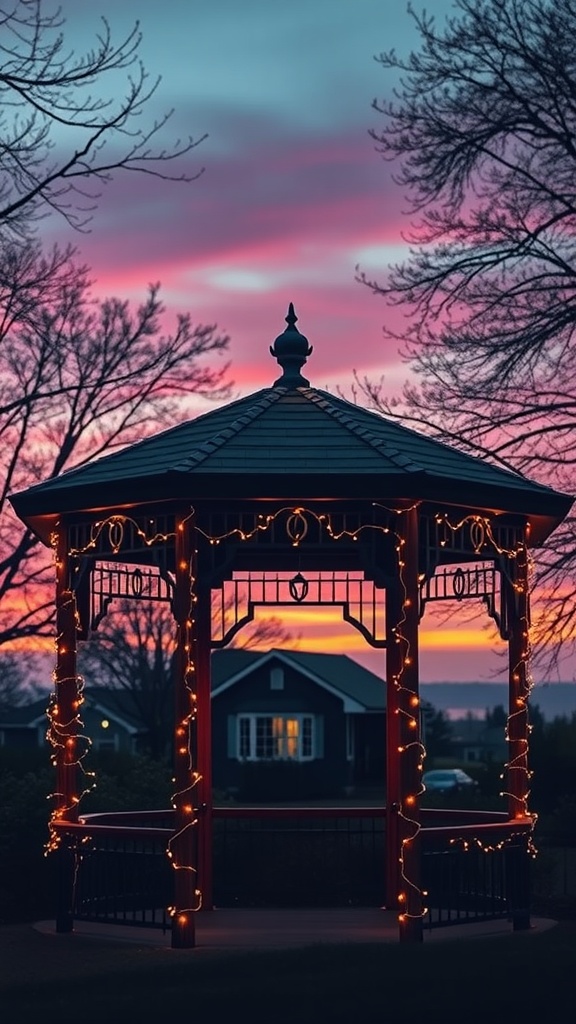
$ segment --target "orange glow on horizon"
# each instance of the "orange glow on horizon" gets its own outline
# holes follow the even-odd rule
[[[299,647],[303,650],[328,653],[367,651],[370,647],[359,632],[351,625],[344,621],[339,608],[322,607],[318,608],[311,606],[305,609],[301,607],[283,606],[278,608],[258,609],[255,618],[255,623],[273,614],[281,620],[283,627],[292,633],[295,641],[300,637]],[[480,614],[477,623],[467,623],[458,628],[451,628],[435,623],[431,617],[427,625],[421,624],[419,635],[420,650],[445,651],[447,656],[451,650],[487,649],[503,643],[493,630],[486,630],[486,616]]]
[[[367,651],[369,646],[360,633],[351,625],[344,621],[339,608],[309,606],[306,610],[301,607],[281,606],[256,609],[255,623],[271,617],[279,618],[284,629],[289,631],[300,649],[328,653]],[[486,649],[503,643],[493,630],[486,630],[486,616],[479,615],[477,623],[467,623],[458,628],[452,628],[437,624],[431,619],[428,625],[421,624],[419,636],[421,650],[440,651]],[[53,653],[53,637],[20,639],[5,645],[5,650],[35,653]],[[242,643],[242,631],[239,635],[239,642]]]
[[[473,616],[457,607],[449,616],[440,615],[435,619],[432,609],[428,609],[420,626],[419,639],[420,652],[433,658],[433,670],[426,662],[422,667],[424,678],[432,671],[433,675],[442,677],[444,663],[448,672],[452,671],[454,657],[461,666],[460,678],[468,678],[470,671],[475,675],[481,670],[474,661],[466,669],[468,656],[476,652],[481,659],[505,649],[505,645],[483,609]],[[382,673],[386,652],[371,648],[356,629],[344,621],[339,607],[286,605],[256,608],[255,623],[273,617],[279,619],[283,628],[292,635],[292,643],[278,645],[315,653],[346,654],[362,662],[382,656],[382,669],[376,668],[378,674]],[[23,652],[39,655],[51,661],[54,653],[54,636],[19,639],[3,645],[6,652]],[[535,623],[543,618],[544,606],[541,593],[534,594],[533,606]],[[23,612],[27,606],[24,598],[13,595],[10,604],[5,606],[8,612]],[[248,634],[242,630],[238,636],[238,643],[242,644]],[[459,614],[465,619],[459,624]]]

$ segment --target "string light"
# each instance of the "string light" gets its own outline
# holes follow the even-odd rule
[[[259,533],[267,531],[281,515],[286,514],[290,517],[298,517],[305,521],[305,517],[309,516],[323,528],[331,539],[338,541],[345,537],[354,541],[365,531],[374,530],[384,534],[393,532],[390,528],[377,524],[366,523],[353,530],[337,530],[332,526],[333,520],[329,513],[318,513],[313,509],[302,506],[284,506],[273,513],[257,515],[255,526],[250,530],[243,530],[236,526],[223,533],[212,536],[197,525],[196,530],[212,545],[217,545],[229,538],[236,536],[243,542],[250,540]],[[421,503],[417,502],[408,508],[400,508],[388,507],[378,502],[372,502],[372,507],[382,509],[389,513],[399,515],[418,507]],[[294,547],[298,547],[305,537],[307,532],[307,526],[299,532],[288,533]]]
[[[308,518],[316,522],[330,539],[357,541],[366,530],[390,536],[394,544],[401,597],[401,619],[392,629],[393,642],[404,647],[398,672],[392,674],[392,682],[398,697],[398,712],[409,730],[418,730],[419,697],[404,683],[404,672],[414,664],[409,642],[403,631],[407,618],[406,610],[412,608],[413,600],[408,594],[404,575],[406,538],[390,524],[364,523],[354,529],[335,529],[331,515],[302,506],[284,506],[273,513],[257,515],[252,529],[233,528],[221,534],[210,535],[195,523],[194,530],[213,546],[233,537],[245,542],[270,529],[280,516],[287,516],[286,530],[293,547],[299,547],[308,532]],[[183,648],[186,658],[184,684],[188,699],[188,709],[175,727],[177,757],[185,760],[189,784],[173,793],[171,805],[185,817],[184,825],[170,838],[167,854],[175,871],[196,872],[196,868],[174,854],[183,836],[199,822],[191,798],[202,776],[193,769],[193,736],[197,728],[197,700],[195,691],[194,622],[196,578],[191,564],[182,559],[177,566],[181,573],[189,570],[190,592],[189,613],[185,623]],[[86,546],[69,549],[68,556],[78,557],[96,549],[106,528],[112,553],[119,554],[124,542],[126,527],[130,526],[146,547],[165,543],[183,534],[187,523],[196,513],[193,507],[177,524],[174,532],[146,532],[134,517],[114,515],[93,523]],[[83,725],[78,712],[83,700],[81,678],[74,678],[78,694],[74,718],[67,722],[60,722],[57,699],[49,708],[49,737],[54,749],[53,764],[64,755],[64,762],[80,768],[87,780],[94,780],[94,773],[85,771],[83,761],[91,743],[80,732]],[[426,907],[416,914],[407,912],[408,892],[416,893],[420,905],[427,894],[406,873],[406,852],[421,830],[421,825],[408,810],[417,808],[419,797],[425,790],[420,777],[418,789],[405,795],[399,809],[399,817],[409,834],[403,836],[400,846],[399,861],[402,890],[398,895],[399,921],[427,915]],[[521,552],[530,562],[525,543],[509,550],[497,542],[490,518],[476,514],[467,515],[454,523],[446,513],[437,513],[434,520],[455,535],[468,526],[473,550],[478,556],[488,543],[495,553],[518,563]],[[511,676],[516,684],[526,678],[526,691],[517,699],[517,708],[507,717],[506,738],[510,742],[516,716],[526,716],[531,682],[526,672],[530,653],[528,616],[524,614],[521,623],[524,646]],[[51,849],[60,842],[56,827],[77,805],[84,794],[94,788],[95,782],[91,781],[84,789],[54,811],[51,821]],[[523,772],[528,783],[531,774],[526,767],[527,739],[522,738],[519,749],[505,766],[506,773]],[[419,737],[413,741],[400,743],[397,750],[401,757],[417,753],[417,770],[422,774],[426,752]],[[198,911],[202,902],[201,892],[195,888],[196,906],[189,908],[168,908],[182,926],[187,923],[189,914]],[[522,795],[506,794],[519,803],[517,818],[536,820],[528,811],[529,786]],[[381,509],[391,516],[404,516],[422,503],[418,501],[407,507],[390,507],[374,501],[371,507]],[[515,834],[492,846],[482,846],[481,840],[472,840],[487,852],[500,849],[514,838]],[[514,593],[527,596],[527,584],[509,578]],[[64,636],[56,639],[58,655],[65,656]],[[438,544],[445,548],[448,539],[440,538]],[[419,574],[418,586],[424,582],[426,574]],[[469,841],[454,840],[469,849]]]
[[[161,543],[165,543],[175,537],[175,532],[156,532],[150,535],[142,528],[136,519],[125,515],[115,514],[92,524],[90,531],[90,538],[87,544],[79,548],[70,548],[69,556],[77,557],[97,548],[104,529],[108,528],[108,540],[113,553],[118,554],[122,547],[125,535],[125,528],[127,524],[132,526],[137,537],[148,547]]]
[[[403,685],[403,671],[413,663],[409,640],[403,635],[401,627],[406,620],[406,608],[411,607],[412,601],[408,595],[404,578],[405,560],[402,553],[406,543],[405,538],[392,527],[379,524],[365,523],[353,530],[335,530],[331,516],[303,506],[284,506],[272,514],[258,515],[254,528],[248,531],[235,527],[224,533],[212,536],[199,528],[199,531],[211,545],[216,545],[229,538],[236,536],[243,542],[251,540],[258,533],[267,531],[281,514],[287,516],[287,532],[293,547],[298,547],[307,532],[306,516],[314,520],[334,542],[346,537],[355,542],[364,531],[371,530],[394,538],[400,586],[403,592],[402,609],[402,620],[393,628],[394,642],[405,645],[405,652],[400,673],[393,676],[392,682],[399,696],[413,708],[419,705],[418,697],[407,687]],[[400,858],[400,876],[405,886],[417,894],[420,904],[425,894],[416,883],[409,878],[406,871],[404,848],[414,841],[421,829],[420,823],[404,811],[401,803],[399,810],[399,817],[407,827],[413,826],[412,835],[402,840]],[[415,750],[418,754],[417,768],[421,775],[426,751],[420,739],[398,746],[398,753],[404,755]],[[372,507],[382,509],[390,514],[400,516],[416,509],[422,503],[418,501],[406,508],[389,507],[377,502],[372,502]],[[418,798],[425,789],[421,781],[418,791],[407,795],[404,801],[407,807],[416,808]],[[418,729],[418,721],[413,714],[400,707],[399,711],[405,718],[410,729]],[[428,913],[426,907],[417,916],[404,910],[398,920],[403,921],[410,917],[423,917]]]
[[[196,667],[195,660],[195,617],[197,601],[196,586],[196,550],[194,556],[189,560],[181,557],[178,563],[181,588],[186,572],[188,576],[186,608],[178,610],[179,645],[185,657],[183,676],[186,704],[175,726],[176,748],[175,781],[186,778],[186,784],[173,793],[171,803],[181,827],[170,837],[166,852],[172,867],[176,872],[197,876],[197,868],[180,851],[193,851],[193,842],[186,842],[186,837],[198,824],[193,798],[195,789],[203,777],[195,768],[196,752],[193,746],[196,742],[198,703],[195,684]],[[202,908],[202,891],[195,885],[193,892],[196,903],[191,907],[178,907],[174,905],[168,907],[168,914],[183,931],[190,922],[190,916]],[[183,545],[186,522],[191,518],[188,516],[177,524],[177,533]]]
[[[456,522],[451,521],[448,513],[436,513],[434,517],[436,523],[447,527],[455,536],[466,524],[470,524],[470,537],[473,548],[475,554],[479,555],[486,542],[490,543],[495,552],[500,555],[504,555],[511,559],[516,559],[519,552],[519,547],[509,548],[502,546],[496,540],[490,518],[477,514],[468,514]],[[439,540],[440,546],[445,547],[448,541]],[[529,523],[526,529],[529,534]]]
[[[514,684],[523,685],[523,692],[514,698],[515,708],[508,711],[505,729],[506,743],[517,745],[517,753],[504,764],[501,779],[511,779],[514,772],[518,782],[518,775],[524,778],[525,784],[521,793],[505,789],[500,792],[500,797],[506,797],[517,806],[512,819],[530,824],[530,832],[512,833],[496,843],[485,843],[477,837],[470,839],[460,837],[450,840],[451,844],[458,844],[463,851],[469,851],[473,846],[488,854],[500,851],[510,845],[519,837],[527,841],[526,851],[529,856],[536,857],[537,851],[533,836],[538,815],[529,810],[530,781],[534,773],[528,769],[529,735],[533,729],[528,720],[530,695],[534,684],[529,668],[531,654],[530,629],[527,600],[530,589],[530,581],[533,570],[533,561],[524,540],[513,551],[496,546],[496,550],[515,562],[518,574],[522,570],[522,579],[507,578],[512,591],[524,600],[519,625],[522,644],[518,659],[511,667],[510,678]],[[524,723],[522,736],[513,735],[516,731],[516,720]],[[530,526],[529,522],[526,526],[526,540],[529,535]],[[473,517],[466,517],[458,525],[462,525]]]
[[[64,674],[62,659],[73,660],[74,668],[76,655],[76,634],[79,621],[74,592],[67,587],[68,581],[63,575],[67,569],[67,560],[59,554],[60,540],[56,530],[50,537],[59,589],[57,616],[59,627],[54,640],[57,667],[52,674],[54,690],[50,697],[46,713],[48,720],[46,738],[52,749],[50,759],[53,766],[60,769],[62,781],[66,772],[65,790],[59,788],[47,798],[57,802],[50,815],[48,825],[48,839],[44,848],[45,856],[61,847],[62,835],[58,826],[67,820],[76,817],[80,800],[95,787],[95,773],[86,769],[84,761],[91,747],[91,740],[83,732],[84,725],[79,711],[84,701],[84,680],[78,673]],[[74,693],[74,699],[66,701],[72,714],[64,718],[64,694],[70,687]],[[77,786],[77,777],[79,772],[84,780],[81,788]],[[72,636],[66,626],[73,623]],[[69,785],[72,778],[75,785]]]
[[[528,601],[533,564],[525,544],[518,547],[517,560],[517,571],[521,578],[510,580],[512,588],[522,605],[519,623],[521,641],[518,659],[511,667],[511,680],[517,686],[522,688],[522,692],[515,694],[514,708],[509,709],[505,730],[506,742],[516,747],[516,753],[506,762],[501,778],[513,779],[518,784],[511,786],[512,790],[522,789],[522,792],[503,790],[500,796],[506,796],[515,809],[513,815],[515,819],[530,819],[534,830],[537,819],[537,815],[529,811],[530,781],[533,774],[528,767],[529,736],[532,730],[529,721],[529,701],[534,682],[529,669],[531,653]],[[532,852],[536,852],[531,836],[529,842]],[[520,786],[523,777],[524,787]],[[522,736],[516,735],[519,730]]]
[[[492,853],[501,851],[510,845],[517,838],[526,839],[526,832],[512,832],[503,839],[496,843],[485,843],[479,837],[466,838],[462,836],[453,838],[449,840],[449,845],[458,846],[465,852],[470,852],[471,848],[475,847],[486,853]],[[533,857],[537,856],[537,851],[530,834],[528,838],[527,852]]]

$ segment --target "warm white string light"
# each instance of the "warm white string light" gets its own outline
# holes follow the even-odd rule
[[[298,547],[307,533],[306,517],[310,515],[334,542],[346,538],[356,542],[363,532],[370,530],[393,536],[397,558],[398,576],[403,593],[401,621],[393,627],[394,642],[405,645],[402,667],[391,679],[400,699],[397,713],[402,715],[409,729],[418,729],[419,702],[417,695],[403,684],[404,671],[411,663],[410,641],[402,634],[402,626],[407,621],[406,610],[411,604],[404,577],[405,563],[402,550],[406,541],[398,530],[381,524],[365,523],[352,530],[334,528],[332,516],[303,506],[285,506],[272,513],[258,515],[253,529],[244,531],[237,526],[222,534],[210,535],[196,525],[194,529],[212,545],[217,545],[233,536],[244,542],[269,529],[283,513],[293,518],[290,536],[292,546]],[[174,847],[186,832],[199,823],[191,796],[202,776],[192,768],[192,730],[196,728],[197,702],[194,684],[195,665],[193,647],[195,591],[195,578],[190,573],[190,614],[186,622],[186,655],[185,684],[190,709],[176,726],[176,755],[187,759],[190,784],[172,796],[172,807],[179,807],[189,819],[170,840],[167,853],[175,870],[196,872],[194,865],[182,862],[174,856]],[[104,530],[108,528],[108,540],[114,554],[119,554],[124,540],[126,523],[131,525],[139,538],[147,547],[168,542],[175,537],[175,532],[147,534],[134,518],[123,515],[114,515],[92,524],[89,542],[82,548],[71,548],[68,554],[76,558],[96,548]],[[72,763],[80,767],[87,779],[94,779],[94,773],[85,771],[82,762],[90,745],[81,734],[82,722],[78,714],[71,723],[58,722],[58,705],[56,699],[49,707],[49,737],[55,749],[54,762],[58,761],[63,749],[76,748],[80,738],[84,739],[86,749]],[[436,523],[445,525],[454,535],[467,524],[476,529],[472,541],[477,555],[487,539],[497,554],[516,560],[520,549],[505,549],[497,543],[489,517],[473,514],[453,522],[447,513],[435,515]],[[398,813],[405,826],[413,829],[412,835],[402,837],[400,856],[400,876],[405,888],[417,893],[419,899],[426,895],[407,875],[405,869],[405,849],[415,840],[422,826],[409,812],[409,808],[415,808],[424,789],[421,782],[417,791],[406,795]],[[401,744],[398,749],[400,756],[417,749],[419,773],[423,772],[425,749],[420,738]],[[53,823],[64,822],[67,814],[94,785],[93,781],[82,792],[73,796],[72,804],[59,807],[53,814]],[[505,766],[507,771],[524,770],[528,782],[530,774],[525,766],[527,743],[524,748]],[[527,617],[522,623],[526,644],[515,672],[525,671],[530,655]],[[399,517],[422,503],[416,502],[408,508],[389,507],[374,501],[373,506]],[[427,909],[416,915],[406,912],[407,892],[399,892],[400,921],[410,916],[424,916]],[[169,908],[171,914],[184,915],[201,907],[201,892],[196,888],[197,906],[184,909]],[[507,739],[510,722],[515,714],[526,714],[528,694],[519,699],[519,709],[508,716]],[[82,680],[78,675],[75,679],[78,693],[77,709],[82,702]],[[528,790],[520,800],[523,816],[529,817],[527,806]],[[184,531],[186,521],[195,515],[192,507],[189,515],[178,524],[177,531]],[[508,837],[495,847],[486,847],[487,853],[511,841]],[[517,593],[523,593],[524,584],[512,582]],[[51,836],[55,840],[57,833],[53,827]],[[64,638],[58,637],[55,643],[60,644]],[[56,841],[48,847],[55,848]],[[70,732],[73,725],[77,732]],[[410,710],[403,707],[407,702]]]

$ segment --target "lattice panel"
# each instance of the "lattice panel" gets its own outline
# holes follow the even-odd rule
[[[91,580],[91,603],[90,628],[94,630],[106,614],[112,599],[137,600],[168,603],[172,600],[173,582],[169,576],[162,574],[156,567],[134,568],[114,563],[97,563],[93,570]]]
[[[507,638],[507,624],[501,590],[500,573],[491,562],[461,567],[440,569],[431,578],[421,580],[420,618],[422,618],[427,602],[454,600],[460,602],[466,600],[480,600],[486,607],[490,616],[496,623],[503,638]]]
[[[253,619],[257,607],[276,607],[296,604],[302,607],[334,606],[342,608],[342,617],[360,631],[370,645],[376,647],[386,647],[384,591],[359,573],[322,573],[234,574],[233,578],[224,582],[221,588],[213,592],[213,647],[224,647],[242,627]]]

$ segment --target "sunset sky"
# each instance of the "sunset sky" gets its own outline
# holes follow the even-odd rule
[[[267,347],[284,325],[288,301],[294,301],[301,329],[315,347],[309,368],[313,385],[332,388],[349,386],[353,370],[379,377],[384,372],[392,389],[407,376],[393,345],[382,340],[382,324],[393,315],[383,301],[355,281],[355,266],[379,276],[404,250],[401,231],[409,226],[404,199],[368,132],[382,123],[371,102],[391,90],[393,82],[374,57],[392,45],[405,51],[416,37],[403,0],[295,0],[290,5],[267,0],[165,0],[100,0],[99,4],[66,0],[67,31],[80,50],[91,43],[99,27],[99,14],[106,15],[118,40],[139,19],[143,37],[141,53],[150,78],[163,77],[148,114],[176,110],[164,137],[168,145],[176,136],[208,136],[189,157],[187,171],[204,171],[200,179],[187,185],[162,182],[143,175],[122,174],[105,190],[88,234],[75,237],[81,254],[92,265],[98,291],[139,300],[149,282],[159,280],[169,309],[190,311],[195,321],[215,322],[231,336],[232,373],[238,394],[268,385],[276,374]],[[64,224],[45,226],[46,235],[70,233]],[[451,4],[436,0],[433,8],[440,16]]]
[[[382,327],[394,314],[398,328],[402,319],[355,280],[355,266],[379,278],[405,250],[401,232],[409,227],[407,205],[368,133],[382,124],[371,102],[389,93],[395,83],[374,58],[389,47],[405,53],[417,39],[403,0],[293,0],[289,5],[267,0],[164,0],[98,0],[66,0],[61,6],[68,20],[67,36],[81,51],[90,46],[104,14],[118,40],[138,18],[143,35],[142,58],[151,77],[163,77],[148,116],[175,107],[165,141],[181,135],[208,136],[190,157],[188,171],[204,171],[199,180],[187,185],[162,182],[146,176],[121,175],[104,191],[88,233],[73,237],[82,258],[92,267],[96,293],[140,301],[149,282],[160,281],[169,316],[188,310],[196,322],[214,322],[231,337],[231,374],[237,396],[271,384],[277,374],[268,346],[282,329],[289,300],[295,303],[300,328],[315,348],[306,370],[314,386],[347,392],[355,372],[376,379],[384,375],[389,393],[397,391],[408,374],[394,346],[382,339]],[[454,631],[454,622],[437,631],[425,622],[422,633],[422,679],[487,679],[498,666],[483,615],[477,624]],[[303,635],[300,648],[342,650],[381,671],[384,655],[369,652],[358,634],[334,618],[307,628],[293,624]],[[71,233],[62,222],[44,222],[46,240],[70,241]],[[433,11],[440,20],[452,5],[446,0],[434,0]]]

